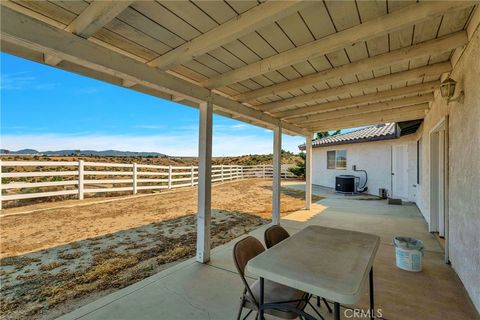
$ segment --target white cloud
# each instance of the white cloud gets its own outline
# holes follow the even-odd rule
[[[30,74],[30,72],[24,71],[25,72],[20,72],[5,74],[7,73],[2,73],[0,79],[0,90],[22,90],[26,89],[31,90],[37,90],[42,91],[55,89],[58,85],[58,83],[47,83],[40,80]]]
[[[144,129],[164,129],[167,127],[164,125],[149,125],[145,124],[147,125],[137,125],[133,126],[133,128]]]
[[[177,156],[196,156],[198,152],[198,134],[181,132],[177,134],[168,134],[144,136],[136,135],[110,135],[88,134],[77,135],[45,134],[24,134],[20,135],[10,134],[3,135],[0,144],[2,149],[17,150],[27,148],[31,148],[42,151],[50,150],[73,149],[105,150],[112,149],[124,151],[157,152]],[[213,136],[213,156],[229,156],[249,154],[267,154],[272,152],[272,137],[266,136],[226,134],[218,133]],[[303,142],[303,138],[284,136],[283,149],[298,152],[297,145]]]

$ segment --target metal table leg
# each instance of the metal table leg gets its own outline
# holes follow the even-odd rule
[[[369,275],[370,301],[370,319],[374,319],[374,311],[375,313],[374,306],[374,292],[373,273],[373,265],[369,273]]]
[[[264,320],[264,311],[261,307],[264,303],[264,278],[260,277],[260,289],[259,308],[260,306],[259,314],[259,318],[260,320]]]
[[[340,320],[340,304],[338,302],[334,302],[334,320]]]

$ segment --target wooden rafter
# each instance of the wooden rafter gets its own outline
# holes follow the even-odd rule
[[[393,110],[367,113],[353,117],[348,117],[326,120],[313,123],[308,126],[308,130],[313,131],[323,131],[355,127],[391,122],[395,122],[413,120],[425,118],[425,113],[429,108],[429,104],[427,103],[417,105],[404,107]]]
[[[112,20],[130,5],[133,1],[124,1],[102,0],[95,0],[68,25],[62,28],[79,36],[84,38],[88,38]],[[57,65],[63,60],[53,55],[44,54],[44,63],[53,66]],[[13,3],[13,8],[16,8]],[[133,84],[127,87],[133,86]]]
[[[368,105],[352,107],[340,110],[331,111],[323,113],[309,117],[306,121],[301,122],[301,126],[307,126],[312,123],[319,121],[327,120],[344,117],[361,117],[364,113],[378,112],[386,110],[393,111],[398,108],[407,107],[405,106],[415,105],[432,101],[434,97],[432,93],[424,94],[424,95],[408,97],[406,98],[380,102]],[[298,121],[294,123],[300,124]]]
[[[24,15],[4,6],[1,11],[2,27],[1,31],[2,41],[10,43],[55,56],[87,68],[111,75],[174,95],[181,96],[198,103],[205,101],[211,94],[210,90],[195,85],[187,81],[180,79],[160,70],[149,67],[145,64],[105,48],[90,41],[81,38],[63,30],[57,29],[35,19]],[[213,103],[219,108],[231,114],[237,114],[245,118],[255,120],[271,126],[281,126],[289,132],[304,135],[309,133],[296,126],[281,121],[275,118],[217,94],[213,94]]]
[[[339,50],[361,41],[372,39],[384,34],[400,29],[405,26],[412,25],[428,18],[432,18],[440,15],[446,12],[463,8],[467,6],[471,6],[474,2],[453,1],[439,2],[424,2],[413,4],[389,14],[377,18],[348,29],[330,35],[320,39],[286,51],[262,60],[217,76],[204,81],[203,85],[208,88],[217,88],[221,87],[257,76],[265,73],[298,63],[306,61],[309,59]]]
[[[432,81],[426,83],[379,92],[355,97],[347,99],[343,99],[311,106],[294,109],[276,113],[273,113],[273,116],[284,119],[288,119],[288,121],[295,123],[300,123],[308,121],[317,114],[332,111],[341,108],[345,108],[368,103],[374,103],[414,94],[422,94],[432,92],[439,86],[440,82],[438,81]]]
[[[240,94],[233,97],[235,99],[244,102],[250,102],[256,99],[280,94],[292,90],[308,86],[316,85],[329,80],[338,79],[347,75],[357,74],[366,70],[377,69],[405,62],[422,56],[442,53],[465,45],[468,41],[466,31],[461,31],[443,37],[396,50],[369,58],[364,59],[337,67],[288,81],[283,82],[256,90]]]
[[[44,63],[51,66],[55,66],[59,64],[59,63],[63,60],[59,58],[51,55],[45,54],[44,55]]]
[[[112,0],[95,0],[69,24],[65,30],[84,38],[88,38],[112,20],[130,5],[133,1],[124,0],[120,1]]]
[[[442,62],[431,65],[400,72],[394,73],[387,75],[337,87],[330,89],[323,90],[295,97],[257,106],[256,106],[259,110],[271,112],[287,107],[314,101],[321,99],[325,99],[335,97],[352,92],[364,90],[374,87],[385,85],[395,84],[401,82],[405,82],[411,80],[420,79],[426,76],[437,76],[443,73],[451,71],[451,66],[449,62]]]
[[[297,0],[292,1],[268,1],[251,9],[244,13],[237,16],[213,29],[149,62],[150,66],[157,67],[163,70],[171,69],[178,65],[185,63],[197,57],[256,30],[262,27],[272,23],[282,18],[292,14],[310,4],[312,2]]]

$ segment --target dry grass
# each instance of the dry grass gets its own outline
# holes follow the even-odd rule
[[[56,261],[55,262],[51,262],[46,264],[42,264],[39,268],[40,271],[50,271],[55,269],[63,265],[64,264]]]
[[[156,273],[172,263],[177,263],[194,255],[196,238],[194,209],[196,205],[195,193],[190,191],[190,198],[183,192],[155,196],[121,201],[107,207],[92,205],[69,211],[54,209],[25,216],[14,216],[1,219],[2,231],[6,236],[2,245],[2,254],[4,258],[0,260],[0,278],[2,282],[0,302],[1,319],[52,319],[81,305],[90,299],[104,295],[129,285]],[[268,181],[250,181],[229,183],[215,187],[213,193],[215,210],[212,215],[212,245],[217,246],[228,242],[242,234],[250,231],[267,222],[270,215],[271,192]],[[283,214],[299,209],[304,205],[302,192],[285,189],[282,198]]]

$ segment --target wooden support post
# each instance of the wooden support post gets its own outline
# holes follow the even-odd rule
[[[168,172],[168,189],[171,189],[172,187],[172,174],[173,168],[172,170],[172,165],[169,165]]]
[[[79,200],[83,200],[84,198],[84,162],[83,160],[79,160],[78,163],[78,198]]]
[[[132,180],[133,188],[133,194],[137,194],[137,163],[133,163],[132,170],[133,182]]]
[[[211,95],[207,102],[200,104],[199,109],[200,113],[199,136],[199,157],[198,180],[198,202],[197,225],[197,247],[196,258],[197,262],[204,263],[210,261],[210,235],[211,213],[211,182],[212,142],[212,121],[213,105]]]
[[[193,188],[194,184],[194,167],[192,164],[191,169],[191,185]]]
[[[280,224],[280,198],[281,176],[281,138],[282,132],[281,127],[276,127],[274,130],[273,155],[273,175],[272,188],[273,192],[272,207],[272,224]]]
[[[308,211],[311,207],[312,199],[312,135],[307,135],[306,140],[306,149],[305,172],[305,176],[306,180],[305,185],[306,208]]]

